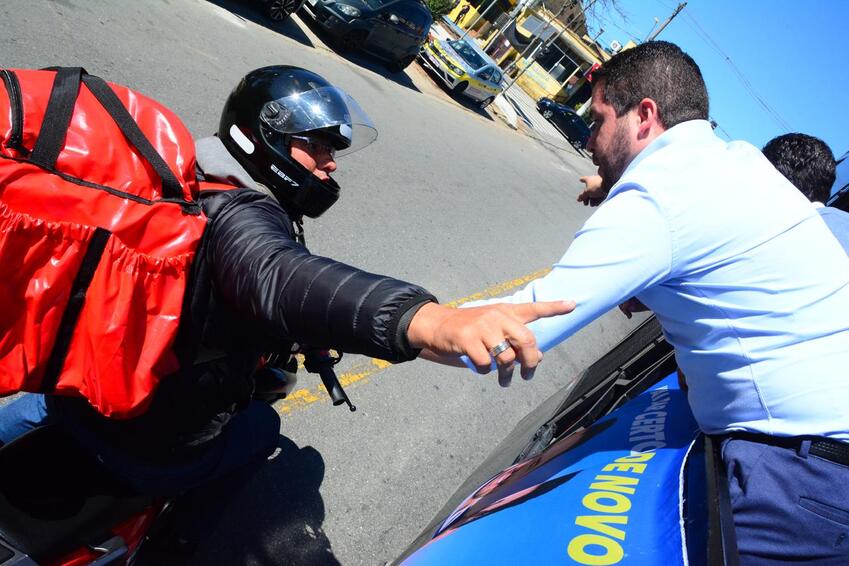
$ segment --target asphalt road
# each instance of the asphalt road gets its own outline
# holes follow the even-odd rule
[[[405,73],[392,73],[366,56],[336,54],[298,19],[274,26],[250,3],[192,0],[7,0],[0,4],[0,62],[8,68],[82,64],[89,72],[135,88],[171,106],[198,137],[215,131],[220,107],[237,80],[250,69],[270,64],[293,64],[313,69],[348,91],[370,114],[381,134],[373,146],[340,160],[337,178],[344,190],[340,202],[320,219],[306,224],[311,250],[368,269],[415,281],[430,289],[445,302],[509,292],[556,262],[591,211],[575,203],[579,176],[594,171],[591,163],[568,146],[539,142],[511,129],[487,112],[453,100],[414,63]],[[417,362],[394,366],[351,355],[339,367],[358,412],[333,407],[318,393],[317,380],[307,376],[291,401],[277,405],[282,417],[280,454],[242,490],[194,564],[382,564],[398,555],[488,451],[527,413],[560,388],[633,326],[612,312],[548,354],[535,379],[501,390],[493,377]]]

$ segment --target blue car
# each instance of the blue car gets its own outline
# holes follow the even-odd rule
[[[396,563],[406,566],[525,564],[658,564],[671,565],[736,564],[737,554],[724,468],[712,441],[700,433],[678,381],[672,347],[663,339],[658,322],[652,317],[580,375],[575,386],[559,393],[528,415],[461,487]]]
[[[414,61],[421,47],[427,39],[429,30],[433,22],[431,12],[421,0],[305,0],[302,5],[303,10],[330,36],[341,49],[350,51],[363,50],[387,62],[392,71],[401,71]]]
[[[559,130],[576,149],[586,149],[591,133],[590,129],[582,117],[578,115],[576,111],[570,107],[559,103],[549,98],[542,98],[537,101],[537,109],[543,116]]]

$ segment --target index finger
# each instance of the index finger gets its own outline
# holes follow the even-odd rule
[[[541,318],[554,316],[571,313],[577,305],[574,301],[565,301],[552,301],[529,303],[524,303],[513,305],[513,314],[524,324]]]

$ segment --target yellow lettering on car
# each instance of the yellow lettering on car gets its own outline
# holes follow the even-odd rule
[[[585,507],[593,511],[612,513],[624,513],[631,509],[631,503],[629,499],[620,493],[596,491],[598,492],[591,492],[584,497],[582,501]]]
[[[589,492],[581,499],[585,510],[595,513],[576,516],[575,524],[592,532],[579,534],[571,539],[567,548],[568,556],[577,563],[596,566],[618,564],[625,556],[624,550],[620,542],[626,539],[627,514],[633,504],[628,496],[635,494],[640,480],[640,476],[613,475],[601,473],[595,476]],[[643,474],[647,463],[656,453],[649,453],[633,453],[616,459],[601,469],[606,472],[616,471],[635,474]]]
[[[629,518],[625,515],[590,515],[588,516],[579,516],[576,520],[576,524],[589,529],[620,540],[624,540],[626,531],[610,526],[610,524],[619,524],[626,525]]]
[[[571,540],[568,547],[568,554],[572,559],[581,564],[600,566],[606,566],[616,564],[620,562],[624,556],[624,551],[618,543],[607,537],[599,535],[583,534]],[[603,554],[588,553],[586,549],[591,546],[603,548]]]

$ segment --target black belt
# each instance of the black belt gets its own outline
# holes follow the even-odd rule
[[[849,443],[842,442],[822,437],[781,437],[762,434],[742,432],[733,432],[719,437],[743,440],[797,450],[805,440],[812,442],[808,453],[838,464],[849,466]]]

